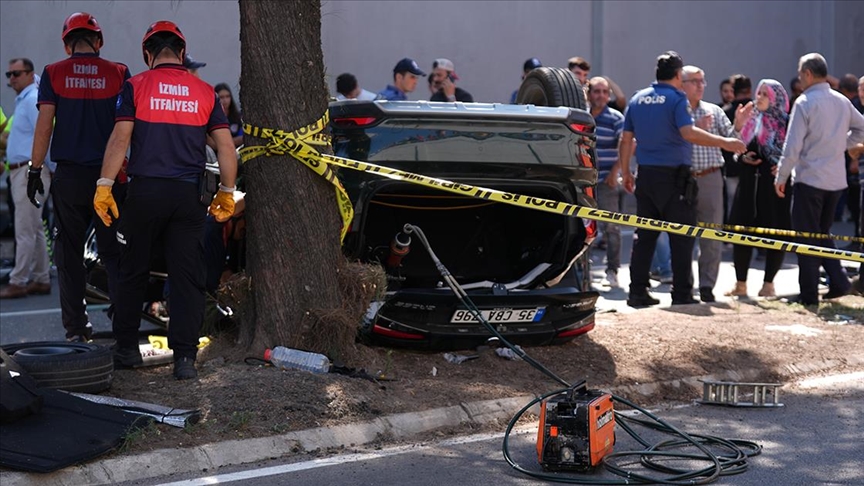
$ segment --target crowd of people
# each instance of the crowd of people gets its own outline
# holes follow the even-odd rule
[[[162,248],[169,267],[168,287],[173,301],[168,339],[175,356],[174,376],[178,379],[196,378],[195,359],[203,316],[205,288],[212,286],[201,250],[209,221],[224,222],[234,214],[237,165],[235,149],[243,143],[241,114],[228,83],[211,86],[200,79],[197,71],[207,65],[188,56],[184,33],[171,21],[154,22],[143,35],[142,51],[147,70],[133,77],[127,66],[100,58],[103,34],[94,16],[78,12],[65,19],[61,36],[68,58],[46,66],[40,77],[29,58],[12,58],[5,76],[17,94],[14,115],[8,119],[0,110],[0,127],[14,212],[16,261],[0,299],[51,293],[49,261],[42,218],[49,193],[53,207],[54,247],[63,323],[68,341],[88,341],[93,334],[84,302],[85,277],[83,259],[86,235],[94,220],[100,256],[108,272],[116,367],[136,367],[142,360],[136,343],[141,308],[152,254]],[[638,216],[691,225],[702,222],[828,233],[841,199],[846,196],[850,207],[860,208],[860,184],[847,184],[857,178],[859,157],[864,153],[864,119],[860,100],[864,97],[864,77],[831,78],[824,57],[815,53],[802,56],[789,93],[778,80],[761,79],[753,93],[750,78],[739,73],[721,81],[718,105],[705,101],[706,72],[670,51],[657,57],[656,82],[628,98],[610,77],[590,76],[591,64],[581,56],[568,59],[567,66],[582,85],[596,123],[598,184],[597,198],[600,208],[621,213],[626,192],[635,194]],[[672,234],[658,246],[658,232],[639,229],[634,236],[628,304],[637,308],[660,303],[649,292],[652,273],[670,268],[673,305],[712,301],[723,247],[719,242],[699,238],[699,301],[693,296],[692,256],[697,239]],[[404,100],[426,76],[431,102],[473,102],[473,95],[461,88],[453,61],[445,58],[434,59],[428,76],[412,58],[397,61],[391,83],[375,94],[362,88],[355,76],[347,72],[336,77],[337,99]],[[837,260],[799,255],[801,304],[818,304],[819,266],[829,274],[829,299],[855,291]],[[608,286],[618,287],[622,233],[617,225],[603,224]],[[737,283],[726,295],[744,296],[753,249],[737,245],[733,251]],[[758,296],[774,297],[773,279],[784,259],[782,251],[767,251],[765,278]],[[221,185],[208,189],[204,164],[208,156],[219,164]],[[543,66],[538,58],[523,62],[522,77]],[[800,238],[801,242],[832,247],[831,241]]]
[[[623,114],[608,105],[608,84],[603,77],[590,78],[587,89],[591,110],[597,124],[597,163],[602,183],[598,188],[598,205],[603,209],[621,212],[623,190],[635,194],[638,216],[691,225],[703,223],[789,230],[813,234],[829,234],[841,198],[846,198],[851,208],[860,208],[862,195],[858,177],[858,161],[864,153],[864,118],[861,100],[864,95],[864,78],[849,74],[838,80],[828,75],[827,62],[816,52],[801,57],[797,76],[790,85],[791,98],[782,84],[774,79],[761,79],[753,93],[751,80],[741,73],[720,82],[720,105],[703,100],[707,83],[703,68],[684,64],[680,56],[670,51],[658,57],[655,83],[631,97]],[[628,304],[637,308],[660,303],[649,291],[651,277],[672,284],[672,305],[715,301],[714,289],[722,256],[722,243],[704,238],[696,239],[673,234],[658,248],[658,232],[640,229],[634,234]],[[828,292],[820,297],[830,299],[861,291],[853,286],[838,260],[798,254],[800,295],[794,300],[804,305],[818,305],[819,268],[823,266],[828,276]],[[619,228],[604,224],[607,264],[606,285],[617,289],[621,247]],[[738,297],[748,296],[747,277],[754,251],[751,246],[733,245],[736,285],[724,295]],[[773,281],[783,262],[785,252],[769,249],[765,254],[764,280],[757,296],[776,297]],[[693,255],[694,243],[698,243],[698,300],[694,298]],[[799,238],[795,240],[810,245],[834,248],[832,239]],[[855,236],[860,237],[860,211],[850,210],[856,222]],[[634,154],[639,171],[631,171],[631,159]]]

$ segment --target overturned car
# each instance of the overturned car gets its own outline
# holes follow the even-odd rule
[[[344,244],[345,255],[363,262],[380,263],[386,270],[388,284],[385,296],[370,306],[360,334],[373,343],[435,349],[465,349],[484,343],[491,335],[444,283],[427,251],[401,231],[406,222],[423,229],[436,254],[481,310],[485,318],[508,339],[523,346],[564,343],[593,328],[597,293],[590,290],[587,250],[596,234],[596,222],[455,194],[401,180],[341,168],[340,176],[355,206],[355,216]],[[470,103],[384,102],[347,101],[330,104],[330,115],[335,155],[456,182],[520,195],[595,207],[594,120],[587,111],[573,108]]]

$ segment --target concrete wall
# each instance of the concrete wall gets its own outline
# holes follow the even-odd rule
[[[27,0],[21,1],[1,0],[0,5],[0,60],[4,73],[8,68],[8,59],[16,57],[28,57],[33,60],[39,74],[45,65],[66,57],[60,36],[63,22],[68,15],[77,11],[85,11],[94,15],[102,28],[105,41],[102,56],[110,60],[127,64],[133,75],[146,69],[141,52],[141,41],[147,27],[156,20],[171,20],[179,25],[187,39],[189,52],[195,59],[208,63],[200,72],[203,79],[212,84],[228,82],[234,89],[236,99],[240,71],[239,12],[237,1],[215,0],[130,1]],[[14,108],[14,91],[6,87],[0,93],[0,101],[7,114]]]
[[[379,91],[392,79],[392,67],[401,57],[413,57],[426,72],[437,56],[452,59],[462,79],[458,84],[472,93],[478,101],[507,101],[520,82],[522,62],[529,57],[538,56],[545,65],[564,65],[569,57],[579,54],[594,63],[592,74],[607,74],[618,82],[627,95],[653,81],[655,56],[667,49],[676,49],[687,62],[705,68],[710,85],[705,97],[715,101],[720,79],[738,71],[756,80],[770,76],[786,84],[795,75],[798,56],[815,50],[825,54],[832,74],[864,74],[864,2],[830,0],[782,2],[772,0],[734,1],[653,1],[464,1],[322,0],[322,43],[331,89],[338,74],[352,71],[367,90]],[[189,42],[189,53],[209,65],[201,70],[203,79],[211,83],[226,82],[237,88],[239,84],[239,12],[235,0],[114,1],[0,0],[0,60],[4,68],[11,57],[25,56],[33,59],[39,72],[45,64],[65,57],[59,37],[63,20],[72,11],[88,11],[98,18],[106,34],[105,58],[127,63],[134,74],[145,69],[140,52],[140,40],[146,27],[154,20],[167,19],[179,23]],[[0,89],[0,103],[7,112],[14,107],[14,92]],[[428,88],[421,82],[411,99],[428,99]]]

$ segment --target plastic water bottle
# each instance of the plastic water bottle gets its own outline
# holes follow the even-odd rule
[[[331,365],[329,358],[325,355],[288,348],[280,346],[277,346],[272,349],[266,349],[264,355],[264,360],[268,361],[278,368],[303,370],[315,373],[328,373]]]

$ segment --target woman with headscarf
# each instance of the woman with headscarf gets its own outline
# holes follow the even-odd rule
[[[736,160],[740,170],[740,180],[733,202],[729,223],[735,225],[782,229],[791,229],[790,198],[778,198],[774,188],[774,179],[786,136],[789,106],[788,95],[781,83],[772,79],[762,79],[756,89],[754,114],[746,123],[741,132],[741,140],[747,144],[747,152]],[[725,294],[729,296],[747,296],[746,281],[752,255],[752,246],[734,245],[733,258],[737,281],[734,288]],[[762,297],[776,297],[773,280],[783,263],[784,252],[777,250],[767,250],[765,260],[764,284],[758,294]]]

